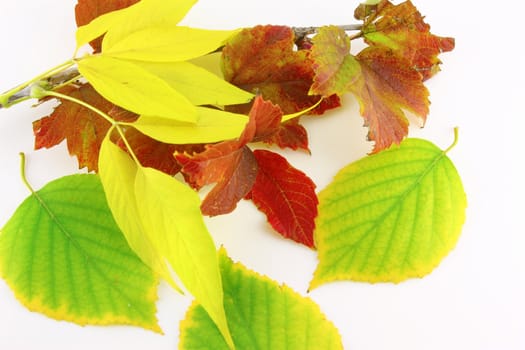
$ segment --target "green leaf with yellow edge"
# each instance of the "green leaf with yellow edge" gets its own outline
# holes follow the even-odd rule
[[[111,12],[98,17],[88,24],[79,28],[76,34],[77,44],[77,48],[102,35],[106,34],[104,38],[102,51],[110,47],[132,33],[149,27],[160,26],[175,26],[186,14],[196,2],[196,0],[142,0],[142,1],[121,10]]]
[[[223,292],[217,254],[215,245],[205,225],[200,208],[201,201],[197,193],[188,186],[168,175],[152,168],[139,168],[135,183],[135,193],[139,211],[139,216],[143,223],[145,231],[154,243],[160,255],[168,261],[184,285],[204,308],[220,331],[228,345],[233,346],[227,322],[223,304]]]
[[[99,156],[99,174],[109,206],[116,222],[122,231],[131,249],[139,256],[142,261],[172,286],[176,290],[182,293],[181,289],[177,285],[174,281],[163,257],[159,254],[156,246],[146,232],[142,222],[139,217],[138,205],[135,194],[134,187],[136,177],[138,169],[138,165],[131,159],[127,153],[111,142],[108,135],[102,143]]]
[[[172,62],[168,63],[146,62],[136,62],[136,64],[160,78],[186,97],[189,101],[195,105],[227,105],[247,103],[255,96],[227,82],[215,74],[203,68],[189,62]]]
[[[163,80],[148,71],[129,61],[99,55],[97,56],[89,56],[78,61],[78,67],[80,72],[99,93],[111,102],[125,109],[138,114],[145,114],[187,122],[195,122],[197,118],[195,107],[189,100]]]
[[[444,152],[430,142],[420,139],[407,139],[400,144],[351,164],[339,172],[332,183],[319,194],[319,215],[316,221],[315,243],[318,249],[319,263],[310,287],[314,288],[324,283],[339,280],[349,280],[375,282],[399,282],[410,278],[421,277],[430,273],[453,248],[458,240],[465,219],[466,197],[458,172],[446,154],[450,148]]]
[[[157,279],[153,273],[130,249],[109,210],[99,178],[95,175],[74,175],[64,177],[49,183],[45,187],[29,196],[20,206],[0,233],[0,273],[13,290],[17,298],[29,309],[56,319],[70,321],[82,325],[90,324],[100,325],[119,324],[134,325],[161,332],[156,319]]]
[[[108,56],[125,59],[155,62],[176,62],[183,61],[208,54],[223,46],[228,39],[233,35],[239,32],[239,30],[214,30],[200,29],[183,26],[176,26],[168,25],[162,26],[148,27],[138,31],[134,32],[120,40],[110,47],[103,46],[103,53]]]
[[[198,121],[196,124],[186,123],[157,117],[141,116],[136,122],[128,123],[146,135],[159,141],[171,144],[187,144],[210,143],[237,138],[243,131],[248,121],[248,117],[244,115],[232,113],[212,108],[197,107],[198,116]]]
[[[318,305],[308,298],[303,297],[285,285],[280,285],[266,277],[249,270],[238,263],[234,264],[226,254],[225,250],[221,249],[219,258],[225,296],[224,303],[228,321],[237,350],[267,349],[272,350],[334,350],[343,349],[339,333],[332,323],[323,315]],[[190,307],[185,319],[181,323],[179,349],[190,350],[222,350],[228,348],[214,324],[201,306],[196,303]]]

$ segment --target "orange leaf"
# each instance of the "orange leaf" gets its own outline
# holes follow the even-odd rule
[[[225,141],[217,144],[207,146],[205,151],[196,155],[182,154],[175,154],[177,161],[183,166],[182,171],[191,185],[198,189],[208,184],[217,183],[204,200],[201,206],[203,214],[211,216],[225,214],[234,210],[238,201],[244,197],[251,189],[257,175],[258,170],[257,163],[251,150],[246,145],[250,142],[264,141],[278,132],[283,114],[280,108],[258,96],[255,100],[250,115],[250,119],[238,140]]]
[[[361,67],[361,76],[354,84],[350,85],[349,90],[354,93],[360,104],[361,113],[365,120],[365,125],[369,127],[368,139],[375,141],[374,153],[387,148],[393,144],[399,144],[408,133],[408,122],[404,110],[410,111],[425,120],[429,110],[428,91],[422,82],[420,74],[409,66],[406,61],[394,54],[390,49],[378,47],[370,47],[357,54],[357,60]]]
[[[255,150],[254,154],[259,167],[259,171],[254,185],[247,198],[251,199],[262,212],[266,214],[268,220],[274,229],[285,237],[313,248],[314,246],[313,233],[315,226],[314,220],[317,215],[317,208],[318,202],[313,181],[302,172],[293,167],[281,156],[273,152],[262,150]]]
[[[97,171],[98,167],[98,156],[101,144],[106,134],[110,127],[110,123],[94,112],[73,102],[65,100],[60,100],[60,105],[54,109],[52,114],[34,122],[33,127],[35,138],[35,149],[49,148],[59,144],[66,139],[68,148],[70,154],[74,155],[78,158],[79,168],[87,167],[88,171]],[[115,106],[97,93],[90,84],[85,84],[77,85],[71,84],[58,91],[61,93],[83,101],[93,106],[102,111],[107,112],[111,111]],[[127,118],[131,118],[128,114]]]

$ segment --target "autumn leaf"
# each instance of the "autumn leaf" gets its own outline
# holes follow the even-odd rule
[[[350,42],[346,34],[341,28],[331,26],[321,28],[318,35],[313,39],[314,43],[311,56],[315,62],[314,67],[316,74],[312,88],[312,92],[324,95],[329,95],[333,93],[342,94],[347,91],[352,92],[359,101],[361,114],[365,120],[365,125],[369,127],[368,139],[376,142],[372,152],[378,152],[400,142],[408,134],[408,120],[405,115],[405,110],[413,113],[425,121],[429,108],[428,91],[423,84],[421,74],[410,66],[409,62],[389,48],[378,46],[369,47],[363,50],[356,56],[349,53]]]
[[[35,136],[35,149],[50,148],[66,140],[69,153],[78,158],[79,168],[87,167],[88,171],[96,171],[98,167],[98,156],[101,144],[111,124],[92,111],[73,102],[59,99],[61,104],[53,110],[52,114],[34,122],[33,129]],[[69,84],[58,92],[83,101],[102,111],[110,112],[115,106],[101,96],[88,84]],[[132,120],[135,116],[122,114],[123,120]]]
[[[428,79],[439,71],[441,62],[438,58],[439,53],[453,50],[455,43],[454,39],[449,37],[440,37],[430,33],[430,26],[424,22],[424,18],[411,1],[406,1],[395,6],[387,0],[375,5],[361,5],[356,12],[356,17],[364,21],[362,32],[366,42],[373,46],[383,46],[393,50],[398,55],[408,61],[410,66],[422,74],[424,80]]]
[[[81,26],[86,25],[94,19],[106,13],[128,7],[138,2],[140,0],[79,0],[75,8],[75,17],[77,26]],[[100,37],[90,42],[90,44],[95,51],[96,52],[100,52],[102,43],[102,38]]]
[[[228,213],[234,210],[238,201],[242,199],[251,189],[256,178],[258,169],[256,160],[247,144],[251,142],[263,141],[275,134],[279,129],[283,114],[280,108],[258,96],[255,100],[249,116],[249,121],[238,140],[225,141],[217,144],[208,145],[205,151],[196,155],[176,154],[177,161],[183,166],[182,170],[190,184],[197,189],[209,184],[216,183],[216,185],[206,197],[201,206],[203,214],[212,216]]]
[[[248,197],[252,200],[261,211],[266,214],[269,222],[275,230],[285,237],[310,247],[314,247],[313,233],[315,226],[314,220],[317,215],[317,207],[318,201],[313,181],[302,172],[296,169],[287,162],[285,158],[273,152],[262,150],[255,150],[254,153],[259,169],[255,183]]]
[[[295,38],[293,30],[289,27],[266,25],[246,29],[230,39],[222,51],[224,78],[233,84],[250,92],[261,94],[265,100],[269,100],[280,106],[285,114],[294,113],[307,108],[318,102],[319,96],[309,96],[308,92],[313,78],[313,72],[307,50],[294,50]]]
[[[204,148],[204,146],[199,144],[195,145],[177,145],[160,142],[148,136],[133,128],[128,128],[125,132],[125,138],[132,149],[134,154],[139,160],[142,166],[154,168],[163,172],[169,175],[175,175],[181,170],[181,166],[172,155],[176,152],[186,152],[190,153],[201,152]],[[122,139],[117,142],[121,148],[126,151],[126,147]]]

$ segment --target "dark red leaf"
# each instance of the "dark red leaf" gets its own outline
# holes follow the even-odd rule
[[[318,202],[313,181],[302,172],[291,166],[281,155],[265,150],[255,150],[254,154],[259,167],[259,171],[254,186],[247,198],[251,199],[262,212],[266,214],[269,222],[275,230],[285,237],[310,247],[314,247],[313,235]]]

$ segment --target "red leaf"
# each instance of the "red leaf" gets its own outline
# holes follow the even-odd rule
[[[128,7],[138,2],[140,0],[79,0],[75,8],[75,14],[77,26],[82,26],[88,24],[94,19],[106,13]],[[101,48],[102,37],[92,41],[90,44],[96,52],[100,52]]]
[[[211,216],[225,214],[234,210],[238,201],[244,197],[251,189],[257,175],[258,167],[252,152],[246,145],[253,141],[263,141],[278,132],[283,114],[279,107],[268,101],[264,101],[260,95],[255,100],[249,116],[249,121],[239,139],[234,141],[226,141],[213,145],[208,145],[205,151],[196,155],[176,154],[176,159],[182,166],[182,171],[185,175],[188,182],[197,189],[209,184],[217,183],[204,200],[201,206],[203,214]]]
[[[315,191],[315,184],[302,172],[292,167],[281,155],[265,150],[255,150],[254,154],[259,166],[259,171],[251,193],[246,197],[251,199],[262,212],[266,214],[268,220],[274,229],[285,237],[310,247],[314,247],[313,233],[315,226],[314,220],[317,215],[318,200]]]
[[[48,148],[52,147],[67,139],[69,154],[74,155],[78,158],[79,168],[87,167],[89,171],[97,171],[98,167],[98,156],[101,144],[111,124],[97,114],[86,108],[81,106],[76,103],[65,100],[60,100],[60,105],[55,108],[52,114],[32,123],[35,136],[35,149]],[[83,101],[93,106],[102,111],[108,112],[114,108],[113,104],[106,100],[95,91],[90,84],[76,85],[71,84],[58,91],[61,93]]]

